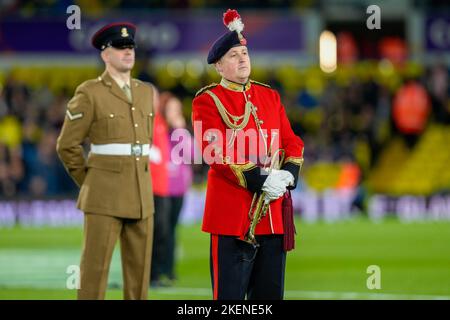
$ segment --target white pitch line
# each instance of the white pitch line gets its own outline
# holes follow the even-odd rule
[[[285,290],[285,298],[290,300],[307,299],[350,300],[450,300],[450,296],[417,294],[405,294],[383,293],[344,292],[334,291],[311,291],[289,290]],[[174,287],[172,288],[149,288],[149,298],[152,299],[152,293],[156,292],[160,294],[175,295],[183,295],[212,298],[212,289],[204,288]],[[34,284],[25,288],[28,289],[31,287],[38,289],[50,288],[55,289],[60,289],[60,287],[38,285]],[[3,288],[11,288],[20,289],[22,286],[9,286],[7,285]]]
[[[450,300],[450,296],[425,295],[409,294],[374,293],[352,292],[343,292],[335,291],[337,292],[325,291],[309,291],[287,290],[285,292],[285,298],[290,299],[322,299],[353,300],[361,299],[382,300]],[[211,295],[212,293],[211,289],[203,288],[150,288],[150,296],[153,289],[154,290],[163,294],[175,295],[180,294],[196,296],[200,296]]]

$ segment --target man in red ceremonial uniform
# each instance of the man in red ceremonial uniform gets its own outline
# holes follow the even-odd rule
[[[290,200],[289,190],[295,188],[303,160],[303,141],[293,133],[278,93],[267,85],[249,79],[251,67],[246,41],[242,34],[243,25],[239,15],[235,10],[228,10],[224,15],[224,23],[230,30],[217,40],[210,49],[207,62],[213,64],[222,78],[220,84],[212,84],[200,90],[194,99],[192,118],[196,137],[200,143],[204,159],[209,165],[206,201],[202,230],[211,234],[210,263],[214,299],[283,299],[286,251],[293,248],[293,232],[292,209],[287,216],[282,208],[283,199]],[[268,207],[266,213],[258,222],[254,231],[256,237],[252,239],[251,223],[256,211],[255,204],[260,198]]]

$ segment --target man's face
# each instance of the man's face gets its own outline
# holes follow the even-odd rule
[[[247,47],[245,46],[238,46],[230,49],[216,64],[216,68],[219,73],[226,79],[235,82],[242,83],[246,83],[250,75],[251,69],[250,59]]]
[[[129,71],[133,68],[135,61],[135,52],[134,48],[125,48],[121,49],[112,47],[109,47],[102,51],[102,57],[104,61],[115,69],[120,72],[125,72]]]

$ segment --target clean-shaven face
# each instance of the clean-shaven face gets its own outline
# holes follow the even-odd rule
[[[230,49],[228,51],[216,64],[216,69],[221,75],[223,77],[228,80],[239,83],[246,83],[250,75],[251,69],[250,59],[247,46],[238,46]]]
[[[133,67],[135,62],[135,52],[134,48],[126,48],[120,49],[112,47],[109,47],[102,51],[102,57],[105,62],[111,66],[116,70],[120,72],[126,72],[131,71]]]

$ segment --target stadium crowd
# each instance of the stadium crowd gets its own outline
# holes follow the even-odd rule
[[[294,130],[303,137],[307,146],[305,157],[306,168],[319,161],[326,162],[350,161],[358,164],[364,174],[374,165],[380,152],[393,136],[403,133],[396,128],[392,110],[395,96],[406,81],[414,76],[419,86],[425,89],[430,102],[430,113],[424,113],[424,123],[435,122],[450,124],[450,114],[448,88],[448,69],[443,64],[437,64],[421,72],[405,72],[402,78],[394,82],[380,81],[374,74],[362,76],[332,77],[317,76],[313,83],[309,83],[303,79],[298,79],[303,85],[291,88],[282,81],[290,81],[286,74],[267,73],[263,80],[280,91]],[[26,81],[16,79],[12,73],[5,76],[1,87],[0,98],[0,198],[23,197],[57,197],[72,196],[76,194],[76,187],[64,170],[55,152],[56,139],[65,116],[66,105],[72,94],[72,88],[65,88],[55,91],[44,85],[38,88],[30,86]],[[170,90],[178,96],[184,105],[183,113],[188,116],[190,112],[190,105],[195,93],[195,88],[186,87],[180,79]],[[140,79],[157,81],[157,77],[145,69],[137,73]],[[205,171],[197,170],[194,181],[203,182]],[[202,85],[208,85],[207,78],[205,76]]]

